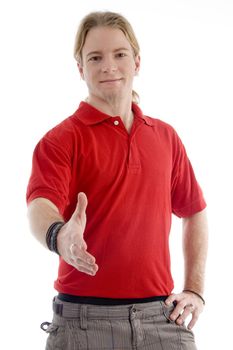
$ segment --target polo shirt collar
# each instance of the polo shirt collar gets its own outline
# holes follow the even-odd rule
[[[86,125],[94,125],[102,122],[108,119],[112,118],[113,117],[109,115],[102,112],[91,105],[89,103],[82,101],[79,106],[78,110],[74,113],[80,121]],[[132,109],[134,113],[135,117],[136,117],[143,120],[147,125],[152,126],[153,124],[151,118],[144,116],[140,108],[137,104],[133,103],[132,104]]]

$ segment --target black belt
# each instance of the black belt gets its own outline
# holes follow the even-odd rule
[[[72,303],[84,304],[99,305],[108,305],[112,306],[117,305],[125,305],[141,303],[145,303],[157,301],[164,301],[166,300],[168,296],[156,296],[145,298],[125,298],[121,299],[117,298],[106,298],[94,297],[82,296],[78,296],[67,294],[59,293],[57,297],[59,300]]]

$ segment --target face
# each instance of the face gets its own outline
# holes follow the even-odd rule
[[[89,92],[89,101],[103,101],[108,102],[115,101],[119,101],[123,99],[132,97],[132,88],[134,76],[136,75],[139,70],[140,64],[140,56],[135,57],[131,45],[121,30],[108,27],[95,27],[88,32],[82,52],[82,64],[78,65],[81,76],[86,82]]]

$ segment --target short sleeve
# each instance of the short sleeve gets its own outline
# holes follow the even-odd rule
[[[172,174],[171,191],[172,211],[176,216],[181,217],[187,217],[193,215],[198,212],[202,210],[206,207],[206,203],[203,195],[202,190],[195,176],[194,170],[186,153],[186,151],[180,139],[175,132],[173,142],[173,167]]]
[[[69,187],[71,175],[71,156],[69,151],[61,139],[54,138],[48,133],[37,145],[33,153],[32,170],[27,189],[26,199],[28,203],[34,199],[40,197],[48,199],[54,203],[58,208],[61,214],[63,214],[65,208],[68,204],[69,192]]]

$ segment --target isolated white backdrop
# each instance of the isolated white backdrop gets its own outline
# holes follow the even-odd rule
[[[179,0],[129,1],[28,0],[0,1],[0,81],[1,97],[0,108],[1,196],[0,313],[1,347],[5,349],[26,349],[40,350],[44,348],[45,334],[38,328],[41,322],[51,320],[51,300],[54,295],[53,284],[57,271],[57,257],[46,251],[30,235],[26,215],[25,193],[31,167],[31,156],[35,145],[47,130],[74,112],[82,98],[86,97],[86,86],[80,79],[72,54],[74,37],[79,22],[86,13],[95,10],[111,10],[121,12],[132,23],[141,45],[142,69],[135,82],[135,88],[141,96],[141,107],[144,113],[172,124],[182,138],[204,191],[208,206],[210,233],[210,247],[206,283],[206,308],[195,329],[199,350],[229,348],[231,343],[232,305],[232,205],[233,187],[232,152],[233,148],[231,120],[233,116],[233,54],[232,49],[233,27],[233,6],[231,0]],[[177,292],[182,288],[181,221],[175,218],[171,236],[172,268]]]

